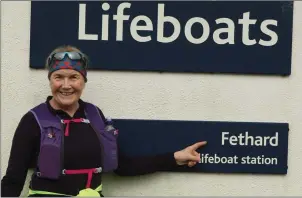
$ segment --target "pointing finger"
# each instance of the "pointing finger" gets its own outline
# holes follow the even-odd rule
[[[193,153],[194,156],[198,156],[200,154],[194,150]]]
[[[197,162],[192,161],[191,160],[188,164],[189,167],[191,167],[197,164],[195,163]]]
[[[190,149],[196,150],[200,147],[205,145],[208,143],[205,141],[200,142],[196,143],[189,147],[192,148]]]

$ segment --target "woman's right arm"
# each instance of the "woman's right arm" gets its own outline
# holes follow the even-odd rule
[[[39,126],[34,117],[32,113],[29,112],[23,116],[15,132],[12,143],[8,165],[5,176],[1,179],[1,197],[17,197],[21,195],[26,178],[28,170],[31,166],[36,157],[39,150],[39,146],[40,142],[39,143],[40,130]]]

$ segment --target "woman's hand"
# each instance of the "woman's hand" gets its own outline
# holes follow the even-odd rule
[[[187,147],[184,149],[180,151],[175,152],[174,155],[175,160],[178,165],[187,165],[190,167],[194,166],[198,162],[200,161],[200,155],[196,150],[202,146],[203,146],[208,142],[204,141],[203,142],[199,142]]]

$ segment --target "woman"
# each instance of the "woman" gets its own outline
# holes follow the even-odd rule
[[[130,158],[123,155],[122,151],[116,151],[116,130],[104,133],[105,127],[107,123],[102,111],[93,105],[80,99],[87,80],[87,74],[88,58],[78,49],[71,46],[64,46],[56,49],[47,58],[46,63],[52,96],[48,96],[45,103],[41,103],[23,116],[15,132],[14,136],[6,175],[2,178],[1,197],[19,196],[23,188],[28,169],[33,167],[35,171],[31,179],[29,196],[102,196],[102,172],[113,171],[120,175],[139,175],[168,170],[183,165],[193,166],[200,160],[200,156],[195,150],[207,143],[199,142],[180,151],[154,156]]]

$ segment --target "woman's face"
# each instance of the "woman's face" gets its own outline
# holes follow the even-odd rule
[[[80,98],[82,94],[82,92],[85,86],[85,81],[83,76],[77,71],[70,69],[59,69],[51,74],[50,79],[50,86],[54,101],[58,105],[62,107],[66,107],[71,106],[77,104],[77,103]]]

